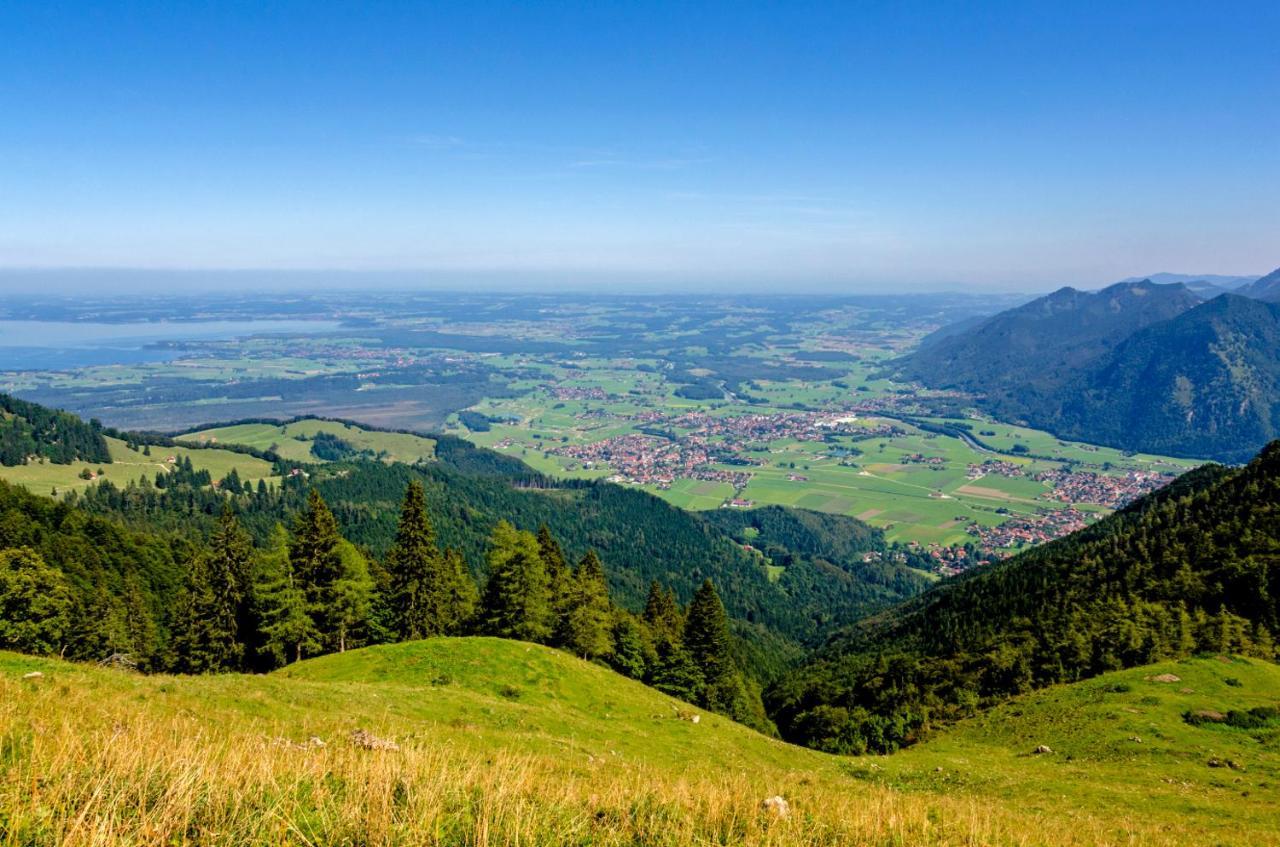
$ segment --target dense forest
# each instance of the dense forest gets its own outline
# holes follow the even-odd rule
[[[187,673],[269,670],[302,658],[371,644],[449,634],[486,634],[550,644],[768,732],[771,727],[762,710],[759,688],[742,670],[728,617],[711,580],[705,580],[685,609],[670,589],[653,582],[642,613],[626,611],[611,601],[601,559],[590,549],[574,564],[545,525],[535,535],[501,520],[491,529],[485,551],[486,577],[481,591],[457,550],[439,546],[421,482],[409,483],[386,556],[376,558],[344,537],[325,499],[313,488],[288,525],[274,524],[264,544],[255,544],[226,500],[206,539],[193,539],[175,531],[135,531],[107,518],[0,483],[0,648]]]
[[[793,553],[771,548],[772,561],[786,567],[774,581],[759,554],[743,549],[730,528],[672,506],[646,493],[602,482],[552,481],[511,457],[477,448],[458,438],[439,437],[436,446],[437,461],[412,466],[361,461],[319,467],[277,463],[286,483],[249,489],[237,479],[221,480],[217,491],[197,479],[188,480],[180,469],[158,476],[154,483],[118,487],[106,482],[91,488],[76,501],[94,514],[115,515],[136,526],[181,530],[194,524],[208,531],[226,498],[230,495],[246,528],[258,543],[264,543],[273,526],[301,508],[307,486],[316,487],[330,504],[347,539],[381,557],[394,539],[398,501],[410,482],[419,481],[427,488],[430,513],[443,543],[458,550],[475,576],[482,576],[488,532],[501,519],[527,529],[547,524],[575,560],[594,548],[604,561],[611,593],[627,608],[640,609],[652,580],[673,588],[682,602],[689,602],[704,579],[714,580],[735,623],[753,649],[752,665],[764,677],[774,676],[800,655],[800,646],[816,642],[830,627],[847,624],[874,610],[915,595],[927,585],[923,578],[904,563],[862,565],[859,553],[884,549],[883,539],[863,523],[844,518],[840,533],[826,532],[808,540],[810,547]]]
[[[1238,653],[1274,658],[1280,625],[1280,442],[1273,443],[1244,469],[1206,466],[1085,530],[945,584],[915,600],[838,634],[821,652],[818,659],[768,691],[766,701],[785,738],[836,752],[885,751],[914,742],[934,724],[961,716],[984,704],[1043,686],[1202,651]]]
[[[0,394],[0,465],[15,466],[32,461],[47,461],[60,464],[68,464],[77,460],[95,463],[108,463],[112,460],[100,426],[95,423],[87,423],[74,415],[27,402],[5,394]]]

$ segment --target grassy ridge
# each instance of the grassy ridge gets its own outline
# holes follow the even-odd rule
[[[129,447],[124,440],[108,437],[106,441],[112,460],[109,464],[75,461],[68,464],[36,463],[0,468],[0,479],[24,486],[36,494],[46,495],[56,488],[60,494],[73,490],[81,490],[103,479],[109,480],[119,487],[144,478],[153,479],[157,473],[166,472],[171,468],[166,460],[170,457],[189,457],[196,470],[208,470],[214,480],[223,479],[234,467],[242,480],[255,484],[261,479],[273,479],[271,462],[248,455],[225,450],[180,446],[169,447],[152,446],[150,456]],[[105,472],[103,477],[87,480],[79,476],[86,469],[95,474],[100,470]]]
[[[265,677],[148,677],[0,653],[0,845],[48,843],[357,844],[757,844],[761,845],[912,844],[1275,844],[1279,752],[1274,732],[1187,725],[1182,710],[1245,708],[1280,698],[1280,669],[1264,663],[1199,660],[1123,673],[1026,697],[896,757],[842,759],[784,745],[711,715],[698,713],[654,691],[547,648],[491,639],[440,639],[325,656]],[[366,750],[349,740],[356,727],[397,743],[399,750]],[[760,811],[763,797],[786,796],[793,813],[782,821]],[[1207,767],[1208,756],[1231,760],[1244,770]],[[1143,677],[1174,671],[1182,683],[1157,683]],[[1053,755],[1028,755],[1036,743],[1053,746]]]
[[[311,463],[321,461],[311,453],[312,441],[317,433],[326,433],[339,437],[359,451],[368,451],[388,461],[415,462],[434,458],[435,440],[412,434],[367,429],[343,422],[314,419],[305,419],[284,424],[248,423],[208,429],[179,436],[180,440],[196,444],[209,442],[242,445],[274,453],[287,460]]]

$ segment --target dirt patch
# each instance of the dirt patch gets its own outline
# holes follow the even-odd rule
[[[876,509],[872,508],[864,511],[854,516],[860,520],[869,520],[883,514],[884,510],[882,509]]]

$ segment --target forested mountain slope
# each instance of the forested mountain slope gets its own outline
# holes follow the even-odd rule
[[[1280,435],[1280,304],[1225,293],[1172,319],[1140,330],[1078,376],[1061,392],[1056,413],[1050,414],[1058,435],[1155,453],[1210,457],[1227,461],[1246,461],[1260,446]]]
[[[793,556],[775,581],[758,555],[745,550],[722,529],[644,492],[602,482],[551,481],[511,458],[445,437],[437,442],[437,461],[412,466],[368,461],[310,467],[278,489],[246,491],[230,496],[242,521],[258,541],[265,541],[275,523],[285,521],[302,506],[306,487],[315,487],[331,505],[345,536],[379,558],[393,541],[400,499],[411,480],[426,484],[428,508],[442,544],[459,550],[475,575],[483,576],[484,553],[492,527],[501,519],[530,530],[545,524],[565,546],[566,555],[575,560],[591,548],[600,554],[615,598],[630,608],[640,607],[653,580],[673,588],[682,602],[688,602],[704,578],[714,580],[732,617],[755,628],[760,638],[771,634],[793,643],[760,654],[783,664],[795,654],[795,644],[812,642],[831,624],[840,625],[921,591],[925,584],[915,572],[899,564],[857,571],[821,563],[807,555]],[[139,527],[210,527],[227,496],[206,486],[132,486],[120,488],[108,484],[93,488],[77,501],[95,514],[116,515]],[[882,549],[883,538],[864,527],[847,549]],[[863,574],[879,587],[869,590]]]
[[[1053,683],[1207,650],[1275,657],[1275,636],[1280,630],[1280,445],[1277,441],[1243,469],[1206,466],[1087,529],[939,587],[921,597],[834,638],[815,661],[769,691],[766,701],[786,738],[832,750],[889,749],[916,741],[929,727],[1005,697]]]
[[[48,461],[60,464],[66,464],[78,459],[91,462],[110,463],[111,459],[107,444],[99,426],[85,422],[75,415],[33,404],[5,394],[0,394],[0,465],[9,466],[21,465],[31,461]]]
[[[926,338],[917,352],[899,363],[899,373],[935,388],[959,389],[982,394],[988,406],[997,414],[1019,418],[1053,396],[1086,365],[1104,355],[1138,329],[1173,317],[1195,306],[1201,300],[1183,285],[1156,285],[1146,280],[1134,283],[1120,283],[1094,293],[1065,288],[989,318],[963,332],[944,327],[935,337]]]
[[[68,576],[73,616],[89,629],[59,635],[72,656],[100,657],[114,651],[127,652],[147,666],[172,667],[172,617],[192,568],[219,527],[219,515],[229,506],[259,552],[280,546],[280,527],[289,528],[310,508],[307,491],[315,489],[336,517],[338,531],[370,565],[375,578],[396,539],[405,491],[414,483],[425,485],[425,506],[441,546],[454,551],[462,567],[481,585],[489,577],[493,528],[504,520],[527,532],[543,528],[563,546],[563,557],[572,565],[592,550],[598,554],[612,599],[635,612],[644,607],[655,582],[669,589],[680,603],[689,603],[708,578],[716,585],[737,631],[744,636],[745,660],[754,674],[769,679],[800,658],[802,648],[830,630],[920,592],[927,581],[902,564],[859,562],[862,553],[886,548],[881,534],[852,519],[840,519],[838,527],[827,526],[833,518],[769,509],[770,526],[807,525],[824,530],[804,535],[772,532],[768,558],[743,546],[731,529],[676,508],[644,492],[600,482],[554,483],[515,459],[443,435],[435,441],[434,460],[411,465],[365,460],[306,465],[258,452],[253,460],[273,462],[275,483],[244,484],[233,474],[220,481],[180,460],[149,479],[118,486],[106,480],[56,502],[12,486],[0,486],[0,549],[33,548],[49,567]],[[172,444],[166,436],[118,434],[147,443]],[[380,638],[371,630],[356,639]]]
[[[1117,285],[1091,295],[1067,289],[994,317],[975,328],[929,340],[900,364],[899,374],[938,388],[956,388],[975,393],[978,403],[997,417],[1025,422],[1063,437],[1130,450],[1241,463],[1280,433],[1280,309],[1264,293],[1280,285],[1280,277],[1273,273],[1237,294],[1225,293],[1201,304],[1183,284],[1159,286],[1145,282]]]

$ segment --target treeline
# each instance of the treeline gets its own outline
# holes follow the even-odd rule
[[[653,583],[645,614],[632,614],[611,601],[601,559],[590,549],[573,566],[545,525],[536,535],[500,521],[489,536],[483,591],[478,587],[458,550],[439,545],[420,482],[407,486],[392,546],[381,560],[345,539],[325,499],[313,488],[288,529],[276,523],[264,544],[257,545],[227,504],[205,543],[184,545],[177,537],[136,536],[64,504],[42,504],[5,486],[7,501],[0,523],[0,648],[97,660],[113,656],[147,670],[199,673],[266,671],[303,658],[367,645],[442,635],[482,634],[544,643],[600,663],[704,707],[768,730],[757,688],[750,684],[737,663],[728,617],[711,581],[705,581],[686,611],[671,591]]]
[[[283,483],[246,490],[242,480],[220,479],[218,489],[177,483],[170,475],[163,490],[153,481],[120,487],[105,481],[77,495],[73,501],[98,514],[117,515],[139,528],[159,527],[181,532],[194,525],[209,529],[230,493],[239,518],[258,544],[265,542],[274,525],[302,508],[308,485],[317,488],[331,506],[345,537],[379,557],[385,555],[395,535],[399,502],[408,483],[418,480],[427,488],[430,513],[443,544],[458,551],[477,576],[481,575],[490,529],[501,519],[527,528],[546,524],[576,562],[591,547],[603,558],[612,595],[631,610],[643,606],[652,580],[672,587],[683,602],[689,602],[704,579],[714,580],[737,627],[752,645],[751,671],[761,678],[773,678],[799,656],[798,644],[813,641],[829,628],[918,593],[925,582],[900,565],[846,566],[858,549],[874,550],[881,542],[851,518],[841,524],[841,532],[860,528],[837,543],[837,533],[820,533],[813,552],[788,558],[782,578],[771,582],[759,558],[743,550],[725,530],[644,492],[605,483],[549,480],[512,458],[448,437],[437,440],[437,461],[413,466],[365,462],[313,467],[277,462]],[[823,557],[818,555],[823,544],[837,545]]]
[[[834,638],[817,661],[769,690],[766,701],[785,738],[839,752],[886,751],[914,742],[936,724],[961,717],[986,704],[1054,683],[1070,682],[1110,671],[1203,652],[1235,653],[1274,658],[1280,625],[1280,442],[1273,443],[1244,469],[1206,466],[1087,529],[931,591],[873,623]]]
[[[100,426],[95,422],[87,423],[75,415],[24,401],[6,394],[0,394],[0,466],[18,466],[33,460],[64,464],[79,460],[103,464],[111,462],[111,456]]]

